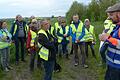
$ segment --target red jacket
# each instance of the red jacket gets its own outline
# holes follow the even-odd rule
[[[27,40],[26,47],[26,48],[31,50],[35,50],[35,46],[30,47],[32,46],[30,46],[31,40],[31,33],[29,29]]]

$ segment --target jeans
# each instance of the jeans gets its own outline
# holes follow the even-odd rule
[[[105,76],[105,80],[120,80],[120,69],[114,68],[110,66],[107,66],[106,75]]]
[[[54,69],[55,60],[54,62],[54,60],[52,61],[43,61],[45,72],[44,80],[52,80],[52,73]]]
[[[94,49],[94,44],[93,46],[92,42],[85,42],[85,48],[87,58],[88,56],[88,45],[90,46],[92,53],[92,55],[95,59],[96,57]]]
[[[79,46],[80,50],[82,61],[82,65],[86,64],[85,63],[85,57],[86,59],[85,50],[85,43],[74,43],[73,46],[75,57],[74,56],[75,63],[79,63],[78,48]]]
[[[8,67],[9,65],[9,48],[7,47],[8,48],[1,49],[0,52],[1,56],[1,60],[2,68],[4,69]]]
[[[21,60],[24,61],[25,49],[24,51],[25,47],[24,45],[25,43],[25,39],[26,38],[23,37],[15,39],[15,49],[16,47],[15,57],[16,61],[19,61],[19,48],[21,48],[21,56]],[[20,46],[21,43],[21,47]],[[20,43],[20,44],[19,45],[19,43]]]

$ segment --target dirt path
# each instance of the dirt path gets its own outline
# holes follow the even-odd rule
[[[96,66],[95,65],[95,64],[93,60],[95,59],[88,60],[89,66],[89,68],[85,69],[80,66],[82,65],[80,65],[76,67],[74,66],[73,55],[69,58],[71,58],[70,60],[64,59],[59,60],[59,64],[60,63],[62,67],[62,71],[59,73],[54,73],[53,76],[53,80],[98,80],[98,71],[96,71],[100,69]],[[7,73],[3,73],[6,75],[0,80],[42,80],[43,78],[43,68],[42,70],[40,69],[35,68],[34,72],[32,73],[30,73],[29,68],[29,59],[27,59],[27,62],[23,63],[22,62],[18,65],[20,66],[11,65],[15,68],[14,69]]]

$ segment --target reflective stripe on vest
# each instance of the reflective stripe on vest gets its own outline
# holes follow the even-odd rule
[[[68,34],[69,30],[69,26],[66,26],[65,29],[66,33],[65,31],[65,34]],[[63,37],[58,36],[58,42],[61,43],[61,42],[63,38]],[[60,33],[63,34],[63,30],[61,26],[60,31]],[[66,37],[67,40],[69,40],[69,37]]]
[[[72,29],[72,33],[75,34],[76,34],[76,39],[78,39],[82,32],[82,30],[83,24],[81,20],[80,22],[77,29],[76,28],[74,24],[72,24],[70,25]]]
[[[115,26],[115,24],[113,24],[112,20],[107,20],[109,19],[105,20],[104,25],[105,30],[110,29],[106,32],[110,34]]]
[[[60,29],[59,23],[57,22],[56,21],[55,26],[56,34],[59,27]]]
[[[30,30],[31,36],[31,41],[30,46],[32,46],[30,47],[35,46],[35,40],[37,36],[37,35],[34,31]]]
[[[39,50],[40,59],[41,58],[45,60],[48,61],[49,54],[49,50],[40,44],[38,42],[38,46],[42,49]],[[41,29],[38,33],[38,34],[42,33],[43,34],[48,38],[47,33],[43,30]]]
[[[120,61],[119,60],[115,60],[114,58],[114,60],[109,57],[106,55],[106,59],[111,62],[116,64],[120,64]]]
[[[113,53],[118,54],[120,55],[120,50],[115,49],[108,46],[107,50],[108,48],[108,52],[109,51]]]
[[[6,48],[10,46],[10,44],[6,42],[0,42],[0,49],[2,49]]]
[[[51,27],[51,29],[47,31],[52,35],[53,37],[54,35],[53,36],[54,28],[54,27]]]
[[[94,37],[93,38],[94,33],[93,35],[94,29],[95,28],[91,25],[90,24],[89,31],[85,28],[85,36],[80,40],[83,41],[87,41],[85,42],[89,41],[93,41]]]

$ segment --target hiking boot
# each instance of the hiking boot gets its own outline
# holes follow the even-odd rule
[[[6,67],[10,70],[14,69],[10,66],[8,66]]]
[[[74,66],[78,66],[78,62],[75,62]]]

